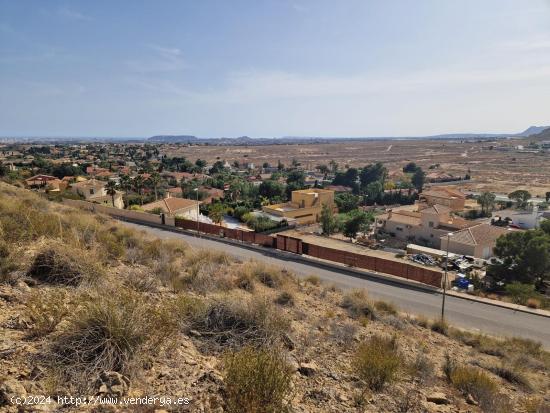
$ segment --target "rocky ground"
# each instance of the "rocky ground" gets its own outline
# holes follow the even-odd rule
[[[548,412],[550,400],[549,354],[535,343],[523,340],[500,340],[462,331],[404,314],[389,304],[371,301],[364,290],[345,294],[313,277],[301,281],[289,273],[257,263],[240,262],[215,252],[194,250],[183,243],[154,240],[116,224],[108,218],[95,216],[47,202],[25,192],[2,185],[0,189],[0,274],[0,412],[39,411],[141,412],[182,411],[210,412],[239,411],[239,396],[248,400],[265,391],[264,398],[254,409],[241,404],[240,411],[347,412]],[[245,348],[254,353],[264,348],[288,373],[288,385],[279,393],[268,390],[269,386],[251,371],[240,372],[244,381],[237,383],[229,371],[227,358]],[[70,396],[123,398],[163,396],[187,398],[188,404],[162,406],[160,398],[155,405],[90,404],[77,406]],[[386,378],[374,385],[371,362],[380,354],[367,352],[366,371],[359,368],[363,346],[374,338],[386,339],[393,358],[376,377]],[[51,396],[51,403],[17,405],[18,400],[40,402]],[[281,404],[276,407],[270,403],[280,395]]]

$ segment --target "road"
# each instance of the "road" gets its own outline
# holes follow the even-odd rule
[[[282,267],[301,277],[316,275],[327,284],[333,284],[343,289],[366,288],[371,298],[391,302],[407,313],[426,316],[433,319],[439,317],[441,312],[441,293],[416,289],[374,277],[367,279],[358,278],[344,268],[340,270],[326,268],[321,265],[309,264],[278,256],[273,256],[273,252],[266,249],[266,253],[217,241],[131,223],[124,222],[124,224],[147,232],[162,239],[176,238],[185,241],[193,247],[215,250],[221,250],[241,260],[253,259]],[[446,318],[452,325],[473,331],[477,331],[496,336],[515,336],[533,339],[542,343],[546,348],[550,348],[550,318],[516,311],[447,295],[446,304]]]

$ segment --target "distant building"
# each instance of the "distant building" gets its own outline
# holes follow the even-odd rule
[[[424,202],[431,206],[438,204],[449,207],[454,212],[462,211],[464,209],[466,196],[461,192],[457,190],[445,187],[435,187],[433,188],[427,189],[420,194],[419,203]]]
[[[322,209],[323,205],[327,205],[334,210],[336,210],[334,199],[334,191],[316,188],[292,191],[290,202],[265,206],[262,209],[264,213],[280,217],[296,219],[297,224],[303,225],[318,222]]]
[[[87,201],[99,203],[109,206],[113,206],[113,197],[107,194],[106,183],[95,179],[88,180],[77,182],[70,186],[71,191],[85,198]],[[124,209],[123,192],[117,191],[114,197],[114,207],[121,209]]]
[[[450,232],[455,232],[479,224],[479,222],[470,221],[452,215],[452,211],[448,206],[438,204],[430,205],[424,203],[416,205],[416,211],[409,208],[398,208],[391,210],[387,214],[377,217],[377,232],[386,233],[402,241],[419,243],[430,247],[439,248],[441,243],[440,237]]]
[[[183,198],[176,198],[168,196],[170,197],[143,205],[142,208],[145,211],[153,211],[158,209],[168,216],[173,217],[180,217],[196,221],[198,217],[200,203],[194,200]]]
[[[449,237],[445,235],[441,236],[441,250],[447,250],[447,238],[449,238],[449,252],[461,255],[466,255],[486,259],[490,258],[494,255],[493,251],[496,244],[496,240],[501,236],[511,231],[510,229],[494,226],[486,223],[482,223],[477,225],[454,233]]]

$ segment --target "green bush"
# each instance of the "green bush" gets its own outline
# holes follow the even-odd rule
[[[505,291],[510,297],[514,303],[518,304],[525,305],[529,298],[535,295],[535,290],[534,285],[528,284],[523,284],[518,282],[514,282],[505,286]]]
[[[355,353],[352,364],[354,370],[361,380],[365,383],[366,387],[374,391],[379,391],[387,384],[392,382],[396,379],[398,371],[404,362],[403,358],[398,351],[396,339],[379,336],[373,336],[366,342],[360,345]]]
[[[288,411],[287,401],[291,393],[291,385],[292,371],[280,352],[269,349],[257,349],[250,347],[246,347],[239,351],[227,354],[223,359],[223,370],[226,400],[226,408],[228,412],[239,413],[243,412],[252,413],[279,413]]]

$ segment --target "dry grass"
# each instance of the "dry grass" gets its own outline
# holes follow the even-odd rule
[[[99,264],[97,259],[92,254],[59,242],[51,242],[47,246],[37,253],[32,264],[27,273],[28,276],[45,283],[75,286],[84,283],[91,284],[99,280],[105,273],[104,268]]]
[[[26,314],[32,322],[30,330],[30,337],[40,337],[45,336],[53,332],[61,321],[68,316],[75,306],[74,303],[70,303],[67,291],[59,289],[45,290],[41,289],[32,292],[26,302]]]
[[[280,413],[288,411],[287,401],[291,393],[292,371],[280,352],[269,349],[258,349],[251,347],[246,347],[239,351],[226,354],[223,360],[223,368],[226,402],[226,411],[236,413],[246,412],[253,413]]]
[[[247,297],[240,294],[227,295],[211,300],[205,304],[197,305],[195,300],[193,308],[188,305],[183,306],[185,323],[188,330],[192,329],[200,333],[207,345],[217,347],[223,346],[236,347],[243,345],[251,345],[255,346],[268,345],[278,342],[289,329],[290,325],[288,321],[273,305],[266,297]]]
[[[248,275],[254,279],[258,280],[261,283],[270,288],[280,288],[287,284],[289,280],[287,276],[278,268],[261,263],[252,261],[243,265],[242,273]]]
[[[430,327],[432,331],[436,332],[443,335],[447,336],[449,331],[449,327],[448,323],[444,320],[440,319],[433,322],[432,323]]]
[[[368,299],[367,290],[354,290],[349,292],[344,295],[341,303],[341,307],[345,308],[350,316],[357,319],[361,318],[365,318],[371,320],[377,319],[377,315],[373,303]]]
[[[377,311],[392,315],[397,315],[398,313],[397,307],[392,303],[391,302],[381,301],[374,301],[374,306]]]
[[[541,398],[537,397],[529,397],[522,400],[521,404],[526,413],[550,413],[550,405]]]
[[[396,339],[379,336],[373,336],[367,341],[359,346],[355,353],[352,363],[352,368],[368,389],[375,391],[380,391],[385,385],[394,381],[397,377],[398,372],[404,361],[398,350]]]
[[[121,290],[109,291],[102,295],[92,294],[74,314],[70,319],[68,325],[54,339],[47,355],[48,365],[62,373],[63,378],[78,389],[89,390],[90,380],[103,371],[115,371],[127,374],[131,371],[131,363],[142,355],[146,350],[156,348],[171,333],[155,308],[144,303],[136,293]]]
[[[452,370],[449,375],[451,383],[465,395],[471,395],[480,405],[485,411],[492,411],[492,406],[494,406],[498,396],[496,383],[484,372],[479,368],[468,366],[455,366]]]

